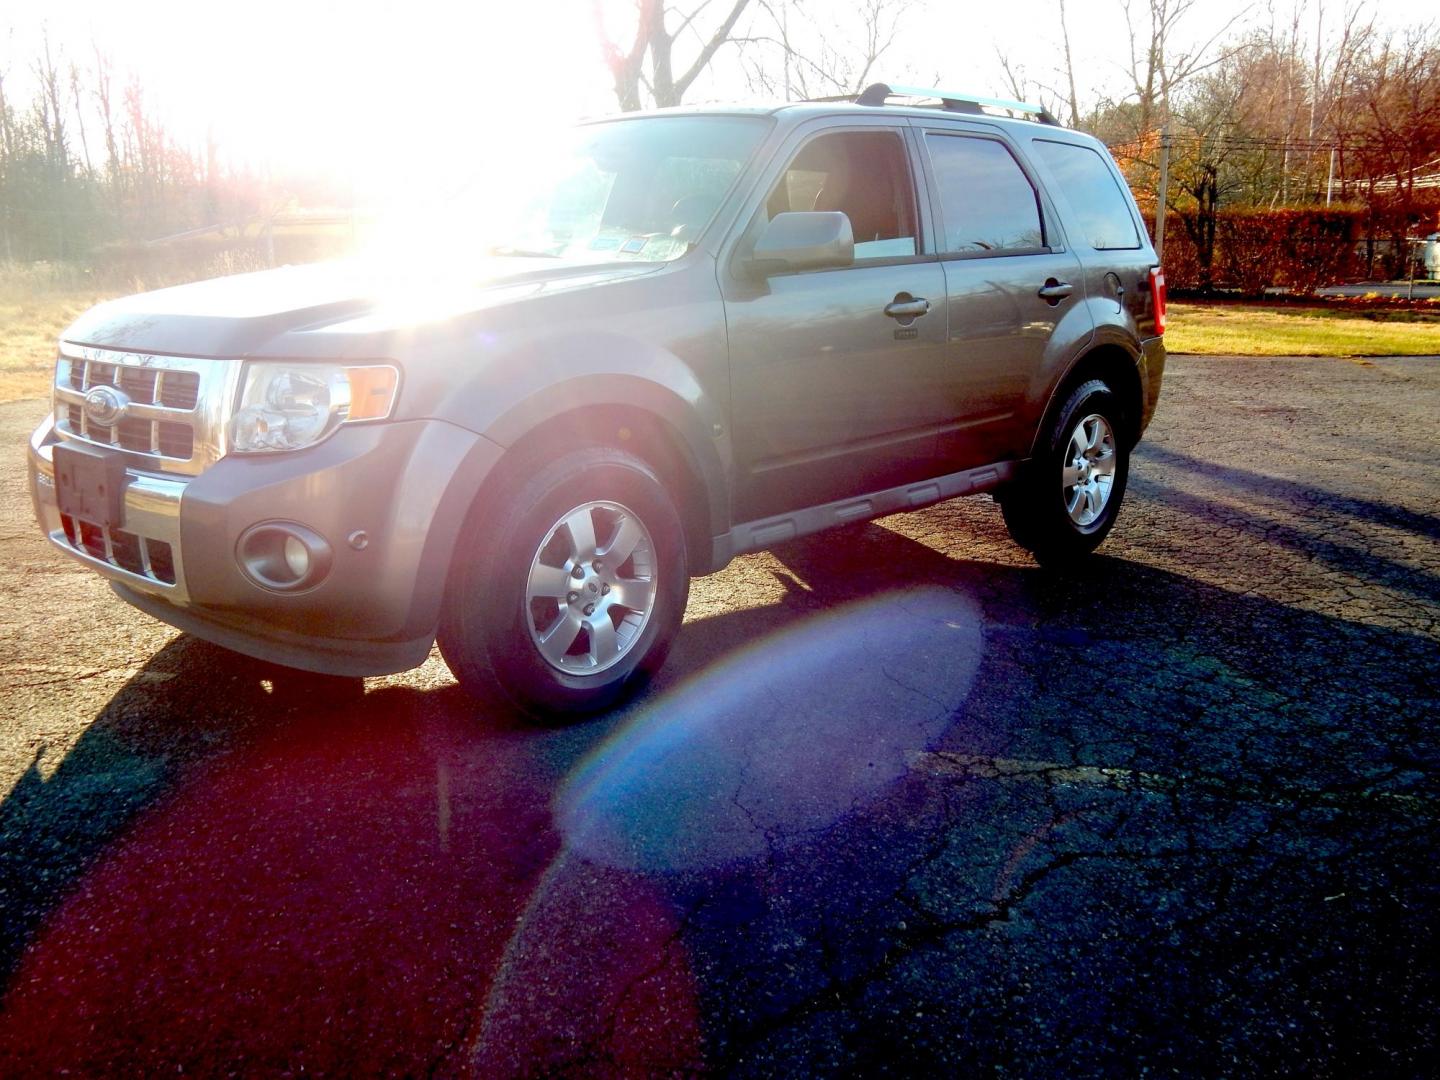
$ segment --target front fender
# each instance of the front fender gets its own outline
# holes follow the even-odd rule
[[[688,463],[702,483],[712,532],[729,528],[729,439],[723,402],[716,400],[690,365],[666,350],[613,335],[586,334],[555,337],[544,348],[510,360],[497,360],[467,383],[454,388],[445,401],[441,415],[506,448],[543,423],[580,409],[609,407],[638,409],[664,422],[679,438],[689,459]],[[493,374],[498,369],[504,372],[503,396],[498,393]]]

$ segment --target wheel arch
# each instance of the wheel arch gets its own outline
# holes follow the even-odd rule
[[[646,461],[670,493],[685,529],[685,545],[690,549],[691,564],[708,559],[714,528],[719,527],[725,501],[713,498],[724,486],[713,477],[719,469],[717,458],[707,469],[691,440],[682,429],[658,411],[632,402],[597,402],[554,413],[534,422],[509,445],[495,472],[477,494],[477,499],[498,488],[513,471],[581,446],[615,446]]]
[[[711,528],[728,528],[728,518],[717,518],[714,497],[717,486],[691,451],[692,443],[669,421],[657,413],[631,403],[603,402],[531,414],[531,425],[508,428],[518,433],[507,446],[485,437],[476,444],[480,448],[453,477],[425,546],[424,562],[434,569],[426,574],[412,602],[410,625],[435,627],[439,621],[444,592],[473,507],[502,497],[507,485],[546,458],[588,445],[609,445],[630,450],[651,465],[674,496],[683,525],[693,573],[708,573],[712,546]]]
[[[1080,356],[1054,385],[1042,417],[1031,442],[1030,457],[1036,456],[1058,418],[1058,414],[1071,390],[1088,379],[1097,378],[1105,382],[1119,398],[1122,411],[1121,421],[1127,448],[1133,448],[1141,435],[1144,407],[1144,388],[1138,365],[1138,357],[1122,345],[1114,342],[1105,342],[1095,346]]]

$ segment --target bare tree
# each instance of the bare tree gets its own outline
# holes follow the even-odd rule
[[[13,167],[14,155],[14,137],[10,106],[7,100],[4,87],[6,74],[5,70],[0,70],[0,193],[8,194],[10,173]],[[14,260],[14,246],[12,238],[11,211],[7,201],[0,211],[0,228],[3,228],[4,256],[7,263]]]
[[[103,49],[92,43],[93,59],[73,61],[57,40],[41,34],[24,58],[0,57],[0,259],[66,259],[86,256],[108,241],[149,239],[214,223],[222,211],[234,218],[253,217],[261,183],[252,169],[222,168],[220,149],[211,139],[201,151],[166,127],[158,102],[153,101],[143,72],[130,70],[118,74]],[[23,83],[24,98],[17,100],[16,82]]]
[[[1274,206],[1323,201],[1333,147],[1338,161],[1345,141],[1346,117],[1355,115],[1354,81],[1356,66],[1365,54],[1373,32],[1357,5],[1344,11],[1336,33],[1324,37],[1324,4],[1316,4],[1315,42],[1306,38],[1306,8],[1297,8],[1282,24],[1272,23],[1232,42],[1217,71],[1225,71],[1230,82],[1245,86],[1244,106],[1237,109],[1229,137],[1248,140],[1256,151],[1244,157],[1247,173],[1245,201]],[[1193,112],[1199,102],[1187,101],[1184,107]]]
[[[1007,92],[1015,99],[1022,101],[1035,101],[1054,115],[1068,115],[1069,127],[1077,128],[1081,127],[1081,117],[1066,15],[1065,0],[1057,0],[1061,31],[1061,64],[1050,69],[1045,78],[1037,77],[1032,71],[1003,49],[996,52]],[[1064,101],[1064,110],[1050,108],[1051,98]],[[1047,81],[1052,75],[1059,83]]]
[[[1023,101],[1030,96],[1030,83],[1024,65],[1012,59],[1010,54],[1004,51],[999,51],[996,56],[1006,83],[1006,90],[1017,100]]]
[[[95,59],[95,96],[103,126],[107,159],[106,160],[107,180],[113,185],[117,200],[123,191],[123,175],[118,143],[116,138],[115,119],[112,104],[112,61],[100,49],[98,43],[92,43]]]
[[[1194,92],[1175,104],[1174,122],[1177,132],[1170,165],[1172,182],[1166,210],[1176,212],[1196,251],[1199,286],[1204,289],[1211,287],[1220,208],[1245,189],[1244,159],[1255,152],[1235,135],[1245,129],[1250,110],[1255,107],[1256,69],[1241,63],[1228,63],[1200,78]]]
[[[1374,225],[1388,236],[1396,259],[1391,272],[1400,271],[1407,233],[1419,223],[1428,231],[1436,222],[1432,185],[1440,185],[1440,37],[1433,27],[1422,27],[1379,41],[1357,72],[1353,90],[1362,104],[1348,137],[1356,143],[1354,158],[1364,177],[1366,199],[1374,216]]]
[[[1063,47],[1064,72],[1068,94],[1067,98],[1070,126],[1077,129],[1080,125],[1080,114],[1075,80],[1074,67],[1064,0],[1057,0],[1058,4]]]
[[[633,38],[625,47],[609,33],[601,0],[592,0],[592,12],[603,59],[610,72],[617,101],[624,112],[643,108],[647,99],[658,107],[678,105],[697,78],[704,72],[721,48],[732,41],[739,21],[751,0],[732,0],[724,14],[713,25],[703,22],[714,0],[691,0],[688,10],[668,9],[662,0],[635,0],[636,21]],[[677,75],[677,46],[696,49]]]
[[[77,64],[73,61],[69,64],[70,84],[74,114],[80,139],[86,175],[93,172],[84,120],[85,113],[81,93],[81,73]]]
[[[65,112],[62,102],[60,67],[52,52],[47,30],[42,39],[42,54],[35,59],[32,69],[41,91],[35,106],[44,141],[47,161],[57,177],[67,172],[69,164],[68,143],[65,128]]]
[[[14,152],[14,135],[10,108],[4,91],[6,75],[5,70],[0,70],[0,176],[3,176],[5,166],[12,160]]]
[[[1172,95],[1189,79],[1223,60],[1228,50],[1213,55],[1212,50],[1242,18],[1244,11],[1237,12],[1209,37],[1187,48],[1180,46],[1180,26],[1195,6],[1196,0],[1143,0],[1145,6],[1140,9],[1140,0],[1120,0],[1128,32],[1128,70],[1135,97],[1140,106],[1139,120],[1142,131],[1168,118]]]
[[[1339,172],[1343,178],[1346,168],[1346,149],[1344,133],[1353,126],[1351,118],[1356,114],[1358,95],[1354,92],[1357,73],[1376,37],[1373,17],[1367,14],[1362,0],[1342,10],[1340,35],[1323,49],[1319,43],[1320,28],[1317,24],[1317,65],[1312,86],[1313,101],[1317,104],[1311,130],[1312,138],[1328,137],[1336,147]]]
[[[862,0],[852,19],[838,19],[828,11],[823,17],[809,9],[809,0],[758,0],[763,17],[740,42],[746,79],[752,92],[786,100],[855,95],[877,77],[877,65],[891,51],[907,14],[917,6],[917,0]]]
[[[1000,67],[1006,90],[1014,99],[1021,101],[1035,101],[1053,115],[1067,115],[1070,128],[1079,128],[1082,124],[1066,15],[1065,0],[1057,0],[1061,29],[1061,64],[1050,68],[1043,77],[1037,77],[1032,70],[1004,50],[997,50],[996,57]],[[1064,102],[1065,109],[1050,109],[1051,98]],[[1052,77],[1060,82],[1048,81]]]
[[[125,120],[125,145],[124,168],[129,173],[138,212],[138,222],[142,231],[149,232],[155,216],[158,186],[155,179],[157,167],[152,128],[145,108],[143,84],[137,74],[130,73],[123,90],[123,104]]]

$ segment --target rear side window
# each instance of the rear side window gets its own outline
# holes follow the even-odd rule
[[[1140,248],[1140,241],[1126,198],[1113,173],[1099,153],[1090,147],[1035,139],[1033,145],[1055,178],[1072,209],[1084,241],[1097,250]]]
[[[928,134],[926,140],[939,192],[944,228],[942,249],[947,253],[973,254],[1036,251],[1046,245],[1037,192],[1006,146],[994,139],[934,134]]]

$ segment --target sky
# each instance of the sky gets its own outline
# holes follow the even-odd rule
[[[114,57],[116,68],[142,70],[147,94],[173,129],[201,145],[209,130],[231,158],[374,177],[401,176],[421,168],[499,168],[545,125],[614,110],[614,101],[596,44],[590,0],[532,0],[528,3],[409,0],[405,3],[251,0],[242,4],[179,0],[49,0],[0,13],[0,71],[7,71],[7,93],[21,88],[42,33],[84,67],[91,62],[92,41]],[[944,88],[1008,97],[997,58],[1002,53],[1041,82],[1053,80],[1061,49],[1056,0],[1011,0],[1003,5],[954,0],[916,0],[894,45],[875,73],[901,81],[940,79]],[[1123,93],[1126,38],[1119,0],[1066,0],[1081,97]],[[1238,12],[1257,10],[1243,0],[1200,0],[1180,30],[1191,42],[1209,37]],[[722,52],[713,77],[697,84],[689,99],[743,99],[748,90]],[[1381,24],[1398,27],[1415,20],[1417,8],[1411,0],[1368,0]],[[807,9],[830,25],[853,18],[854,0],[805,0]],[[602,0],[617,23],[633,7],[633,0]]]
[[[93,41],[114,58],[116,68],[141,70],[146,92],[172,127],[203,139],[209,129],[229,152],[244,157],[342,165],[348,160],[381,167],[395,142],[462,140],[472,125],[506,132],[523,112],[548,120],[605,107],[606,86],[587,22],[579,22],[580,4],[567,0],[555,7],[565,18],[537,20],[534,5],[442,4],[422,0],[401,4],[356,0],[347,3],[261,0],[224,4],[177,0],[51,0],[10,18],[14,31],[0,57],[23,60],[32,54],[43,30],[83,65],[91,61]]]

